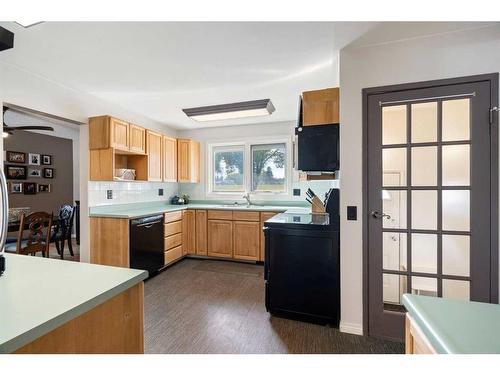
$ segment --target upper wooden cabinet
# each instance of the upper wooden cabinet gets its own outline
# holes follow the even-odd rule
[[[178,182],[197,183],[200,181],[200,143],[190,139],[177,139],[177,152],[178,156],[177,160],[178,168]]]
[[[177,140],[174,138],[163,136],[163,181],[168,182],[177,182]]]
[[[129,150],[133,152],[142,153],[146,153],[146,132],[145,128],[133,124],[129,124]]]
[[[339,114],[339,88],[329,88],[327,89],[303,92],[302,97],[302,126],[325,125],[340,123]]]
[[[148,181],[162,181],[162,146],[163,138],[161,134],[148,130],[146,131],[147,141],[148,169]]]
[[[113,148],[120,151],[145,154],[145,129],[110,116],[101,116],[89,118],[89,147],[91,150]]]

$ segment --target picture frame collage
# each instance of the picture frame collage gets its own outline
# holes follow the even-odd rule
[[[55,169],[52,167],[53,159],[52,155],[33,153],[28,153],[16,151],[6,151],[4,171],[7,180],[11,180],[8,183],[10,194],[18,194],[33,195],[39,193],[50,193],[52,190],[52,184],[44,182],[40,183],[24,180],[33,179],[53,179],[55,176]]]

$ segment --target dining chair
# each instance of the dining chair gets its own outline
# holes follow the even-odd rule
[[[45,212],[35,212],[28,215],[22,214],[21,217],[17,241],[14,245],[14,243],[6,244],[5,249],[6,252],[16,253],[26,255],[36,255],[37,252],[42,252],[42,257],[49,257],[49,250],[53,215]]]
[[[59,208],[58,220],[57,220],[52,234],[50,240],[51,243],[55,243],[58,253],[62,260],[64,256],[65,242],[67,241],[70,254],[74,256],[72,245],[72,232],[75,213],[75,207],[70,205],[64,205]]]

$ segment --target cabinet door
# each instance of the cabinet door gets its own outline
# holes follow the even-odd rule
[[[260,222],[238,221],[233,221],[233,233],[234,243],[233,253],[235,259],[252,260],[256,261],[259,259],[260,241]]]
[[[190,140],[184,139],[178,139],[177,141],[178,161],[177,159],[178,165],[178,182],[190,182],[191,169],[190,166]]]
[[[111,146],[117,149],[125,150],[129,151],[129,124],[121,120],[114,118],[110,118],[110,124],[112,137],[112,144]]]
[[[208,220],[208,256],[231,258],[233,255],[233,241],[232,230],[233,222],[226,220]]]
[[[163,181],[170,182],[177,182],[177,139],[164,136],[163,139]]]
[[[196,210],[196,221],[195,225],[196,241],[196,254],[201,255],[207,255],[207,210]]]
[[[183,238],[182,242],[184,255],[187,254],[196,254],[196,215],[194,210],[183,210],[182,228],[182,232]]]
[[[136,125],[130,124],[129,127],[129,149],[134,152],[141,153],[146,153],[146,130],[141,127]]]
[[[264,261],[265,257],[265,241],[263,229],[265,221],[278,214],[277,212],[261,212],[260,221],[260,246],[259,259],[260,261]]]
[[[161,162],[162,156],[162,137],[160,134],[147,130],[147,142],[148,164],[148,181],[162,181],[162,166]]]
[[[303,95],[303,126],[325,125],[330,124],[339,123],[339,88],[330,88],[328,89],[304,92]]]

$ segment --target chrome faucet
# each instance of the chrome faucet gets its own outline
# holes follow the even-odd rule
[[[247,202],[248,207],[249,206],[253,204],[252,203],[250,199],[250,193],[246,192],[243,196],[243,198],[245,198]]]

